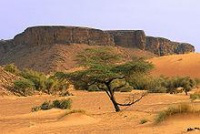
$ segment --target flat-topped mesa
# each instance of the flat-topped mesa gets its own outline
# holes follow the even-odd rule
[[[28,28],[22,33],[15,36],[14,39],[6,41],[4,40],[0,40],[0,58],[6,53],[18,46],[18,50],[20,50],[20,47],[24,47],[29,48],[29,47],[45,45],[62,44],[85,44],[92,45],[113,46],[118,46],[134,48],[140,48],[138,49],[149,51],[160,56],[172,54],[182,54],[195,51],[194,47],[190,44],[173,42],[167,39],[163,38],[150,37],[146,36],[144,31],[140,30],[114,30],[104,31],[97,29],[83,27],[51,26],[40,26],[36,27],[32,27]]]
[[[120,46],[127,47],[138,48],[143,50],[145,49],[146,41],[146,36],[144,31],[140,30],[111,30],[109,31],[105,31],[112,35],[115,43],[115,45]]]
[[[110,34],[98,29],[87,28],[81,27],[75,27],[55,26],[41,26],[39,27],[34,27],[28,28],[21,34],[17,35],[14,39],[15,44],[19,44],[36,45],[62,44],[66,44],[75,43],[80,44],[99,45],[114,45],[114,43],[110,35]]]
[[[158,37],[159,38],[147,36],[146,39],[146,50],[154,53],[160,56],[168,55],[173,54],[182,54],[192,52],[196,51],[195,50],[194,46],[190,45],[192,44],[185,43],[173,42],[167,39]]]

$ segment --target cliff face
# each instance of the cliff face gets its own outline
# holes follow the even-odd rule
[[[45,26],[41,27],[34,27],[26,29],[22,34],[17,35],[14,39],[14,43],[17,44],[36,45],[40,45],[59,44],[65,44],[76,43],[80,44],[99,45],[114,45],[113,43],[113,39],[112,39],[110,34],[106,33],[105,32],[101,30],[88,28],[75,27],[53,26],[51,27]]]
[[[138,48],[144,50],[146,46],[146,36],[144,31],[140,30],[115,30],[111,31],[107,31],[107,33],[111,34],[114,41],[114,44],[120,46],[127,47]]]
[[[146,50],[154,53],[160,56],[172,54],[181,54],[195,51],[194,47],[191,44],[174,42],[164,38],[160,38],[150,37],[146,36],[144,31],[140,30],[123,30],[105,31],[89,28],[75,27],[53,26],[44,26],[40,27],[34,27],[28,28],[22,33],[16,36],[15,36],[13,40],[4,41],[4,40],[0,41],[0,57],[3,57],[5,53],[7,53],[17,47],[20,51],[20,47],[32,47],[44,45],[65,44],[65,45],[74,44],[85,44],[92,45],[113,46],[120,46],[134,48],[138,48],[142,50]]]
[[[173,54],[182,54],[186,53],[193,52],[195,51],[194,46],[190,45],[192,44],[185,43],[173,42],[167,39],[163,38],[147,37],[146,38],[146,50],[158,55],[161,56]]]

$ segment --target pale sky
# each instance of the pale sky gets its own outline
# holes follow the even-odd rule
[[[200,45],[199,47],[200,39],[200,0],[0,0],[0,39],[8,39],[12,38],[17,34],[25,30],[28,26],[47,25],[57,25],[84,26],[97,28],[105,30],[110,29],[131,29],[136,30],[141,29],[145,31],[147,35],[165,37],[177,41],[187,42],[195,45],[197,51],[200,52]]]

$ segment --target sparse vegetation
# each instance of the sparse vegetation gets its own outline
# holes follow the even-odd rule
[[[144,118],[145,119],[141,119],[140,122],[140,124],[144,124],[148,122],[148,120]]]
[[[81,113],[86,114],[86,111],[82,110],[70,110],[72,111],[67,111],[65,114],[65,116],[70,114],[77,113]]]
[[[32,108],[32,112],[35,112],[41,110],[48,110],[53,108],[64,109],[70,109],[71,108],[72,100],[70,99],[64,99],[60,100],[48,101],[46,101],[39,106],[36,106]]]
[[[32,95],[35,91],[38,91],[43,92],[49,94],[58,94],[63,96],[64,95],[70,95],[68,91],[67,90],[69,85],[66,80],[67,79],[58,79],[57,77],[53,76],[47,76],[44,74],[43,73],[31,70],[26,69],[22,71],[17,71],[20,78],[20,80],[18,80],[14,81],[14,85],[12,89],[12,91],[21,95],[26,96]],[[10,66],[13,68],[14,65],[9,65],[7,68],[10,68]]]
[[[71,103],[72,103],[71,99],[66,99],[68,100],[54,100],[53,103],[53,107],[63,109],[70,109],[71,107]]]
[[[13,74],[18,75],[20,71],[18,70],[20,69],[16,68],[18,67],[13,64],[7,64],[9,65],[4,66],[4,70]]]
[[[42,103],[40,107],[42,111],[43,110],[48,110],[53,108],[55,106],[50,102],[52,101],[47,101],[43,103]]]
[[[42,109],[41,108],[40,106],[36,106],[34,107],[33,107],[31,111],[34,112],[36,112]]]
[[[186,104],[180,104],[177,106],[169,107],[169,108],[163,111],[159,112],[155,119],[155,123],[158,124],[156,123],[160,123],[169,117],[173,115],[187,113],[195,113],[200,112],[200,111],[191,107],[190,105]]]
[[[77,59],[78,63],[87,68],[84,70],[65,74],[59,73],[57,75],[59,74],[60,78],[65,78],[69,80],[72,84],[77,85],[77,82],[81,82],[85,89],[88,89],[91,85],[96,85],[100,90],[105,91],[112,102],[116,112],[120,111],[120,107],[118,106],[129,106],[134,104],[141,100],[146,94],[146,93],[142,94],[138,99],[132,99],[129,103],[125,104],[121,104],[116,101],[114,94],[114,92],[119,91],[131,91],[132,89],[130,87],[127,79],[133,74],[137,72],[137,73],[146,74],[153,68],[152,64],[146,61],[139,59],[141,60],[132,61],[121,64],[119,64],[118,55],[115,54],[108,50],[96,50],[98,49],[93,50],[89,49],[91,50],[86,50],[81,55],[80,53]]]
[[[197,100],[199,100],[200,98],[200,93],[198,92],[197,92],[193,94],[190,94],[190,98],[192,101]]]
[[[198,86],[198,83],[193,79],[189,77],[173,77],[171,78],[162,76],[158,78],[153,78],[149,77],[149,80],[145,81],[142,82],[144,82],[143,86],[144,84],[143,88],[147,90],[151,93],[166,93],[175,94],[185,92],[186,96],[190,90],[191,91],[194,88]]]
[[[149,90],[148,91],[148,92],[153,93],[167,93],[167,91],[168,79],[164,77],[160,77],[158,78],[151,78],[150,80],[146,85],[145,89]]]
[[[71,114],[76,113],[86,114],[86,111],[82,110],[69,110],[71,111],[66,111],[66,113],[65,113],[58,118],[61,119],[66,116]]]
[[[194,78],[193,80],[195,81],[196,87],[197,88],[199,88],[200,83],[200,79],[198,78]]]
[[[13,87],[15,92],[20,94],[24,96],[29,96],[33,94],[34,90],[35,86],[34,88],[34,83],[31,81],[27,79],[20,79],[22,80],[18,80],[14,81],[14,87]]]

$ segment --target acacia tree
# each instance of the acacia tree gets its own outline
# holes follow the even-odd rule
[[[74,82],[81,81],[85,83],[89,86],[95,84],[99,87],[98,88],[106,92],[106,93],[110,99],[114,107],[116,112],[120,112],[120,106],[130,106],[136,103],[142,99],[146,94],[146,93],[141,94],[141,96],[137,99],[131,99],[129,103],[123,104],[117,102],[115,96],[115,91],[125,86],[127,83],[125,82],[115,87],[111,86],[113,81],[118,79],[122,80],[126,80],[127,77],[136,72],[144,73],[148,73],[153,67],[154,66],[150,63],[143,60],[134,61],[126,62],[128,63],[119,64],[119,61],[121,61],[120,57],[113,52],[109,49],[88,49],[90,50],[87,50],[83,53],[78,55],[78,59],[77,61],[81,64],[79,65],[83,65],[87,68],[85,70],[73,72],[73,73],[64,74],[63,76],[69,79],[72,83]]]

